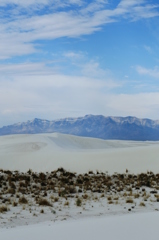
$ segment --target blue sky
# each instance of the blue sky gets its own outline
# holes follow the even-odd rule
[[[159,2],[148,0],[94,0],[90,1],[76,0],[29,0],[25,1],[17,0],[0,0],[0,7],[0,126],[28,120],[36,117],[49,120],[66,117],[75,117],[87,114],[99,114],[115,116],[134,116],[145,118],[159,119]]]

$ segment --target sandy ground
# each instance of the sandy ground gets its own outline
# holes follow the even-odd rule
[[[110,140],[104,140],[79,137],[68,135],[54,133],[52,134],[20,135],[0,136],[0,168],[5,169],[25,171],[31,169],[34,171],[51,171],[56,169],[62,167],[68,170],[83,173],[89,170],[97,171],[95,170],[107,171],[111,174],[115,172],[123,173],[127,169],[132,173],[138,173],[145,172],[148,170],[153,171],[154,173],[158,172],[159,166],[159,142],[143,142]]]
[[[12,229],[0,229],[0,233],[1,239],[10,240],[10,239],[15,240],[28,240],[32,239],[37,240],[53,239],[60,240],[64,239],[67,240],[73,239],[74,240],[89,240],[87,239],[96,240],[98,239],[103,240],[107,239],[116,240],[135,240],[133,239],[147,240],[151,239],[153,240],[157,240],[159,235],[158,220],[159,215],[157,211],[152,213],[145,213],[126,215],[119,216],[113,217],[104,217],[100,218],[98,217],[89,219],[74,221],[70,221],[58,223],[48,222],[42,223],[35,225],[29,226],[25,226]]]
[[[14,207],[13,202],[17,202],[19,197],[23,196],[22,192],[17,194],[20,196],[5,193],[5,184],[0,193],[0,198],[1,206],[7,206],[8,210],[7,212],[0,213],[0,235],[2,239],[25,240],[31,239],[38,240],[50,239],[54,238],[58,240],[65,239],[106,239],[106,238],[114,240],[119,239],[146,239],[158,239],[158,226],[159,206],[158,183],[156,182],[156,188],[134,189],[132,193],[126,185],[126,190],[120,193],[111,191],[111,197],[113,204],[109,201],[110,192],[105,192],[104,195],[100,193],[92,193],[88,191],[88,197],[86,201],[82,192],[78,195],[83,199],[81,207],[76,205],[76,197],[68,199],[64,197],[55,202],[56,193],[48,192],[47,198],[52,202],[52,206],[40,206],[33,201],[34,194],[27,195],[28,204],[19,204]],[[113,174],[114,172],[123,173],[128,169],[131,174],[137,174],[143,172],[151,171],[158,174],[159,166],[159,142],[112,141],[107,141],[95,139],[79,137],[53,133],[55,134],[19,135],[13,135],[0,137],[0,169],[26,171],[30,169],[37,172],[53,171],[60,167],[79,173],[85,173],[91,170],[96,172],[96,170]],[[130,203],[126,201],[129,197],[134,200]],[[4,201],[6,198],[10,199],[9,204]],[[155,194],[150,191],[156,190]],[[0,176],[4,175],[2,170]],[[135,197],[136,193],[139,197]]]

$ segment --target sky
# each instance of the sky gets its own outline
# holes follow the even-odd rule
[[[141,118],[159,119],[159,4],[157,0],[91,0],[87,1],[81,0],[0,0],[0,127],[6,125],[38,118],[51,120],[68,117],[77,117],[89,114],[101,114],[105,116],[135,116]]]

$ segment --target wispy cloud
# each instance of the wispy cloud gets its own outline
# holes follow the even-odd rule
[[[0,84],[0,102],[4,104],[0,104],[0,114],[1,118],[0,125],[4,118],[11,119],[12,122],[22,121],[21,120],[34,118],[35,116],[52,119],[65,116],[77,116],[95,112],[94,108],[99,108],[99,114],[103,105],[104,97],[104,93],[119,87],[121,85],[112,79],[107,77],[108,73],[101,68],[98,62],[92,61],[87,63],[86,59],[82,53],[67,52],[62,55],[74,62],[75,59],[80,74],[75,75],[63,74],[55,69],[54,67],[48,66],[49,64],[41,62],[42,63],[37,63],[5,64],[0,64],[0,73],[1,77]],[[83,59],[84,63],[82,64]]]
[[[68,51],[69,52],[65,52],[64,51],[63,56],[72,60],[77,60],[83,58],[84,58],[84,54],[82,52],[78,52]]]
[[[78,109],[78,115],[82,115],[90,112],[94,112],[94,108],[98,107],[103,105],[103,99],[104,95],[102,94],[103,88],[107,91],[115,87],[115,83],[109,81],[97,80],[96,79],[82,76],[74,76],[58,74],[42,75],[41,73],[37,74],[27,75],[22,74],[20,69],[18,74],[9,74],[6,79],[4,75],[1,79],[0,86],[0,102],[3,103],[0,107],[0,111],[1,121],[4,117],[8,119],[10,118],[12,122],[21,121],[21,120],[34,118],[36,116],[52,119],[64,116],[67,108],[67,116],[75,116]],[[18,72],[19,66],[16,69]],[[35,73],[37,68],[35,67]]]
[[[108,1],[106,0],[94,0],[96,1],[92,1],[92,3],[88,4],[86,7],[81,10],[81,13],[84,14],[89,13],[93,13],[104,8],[108,3]]]
[[[125,94],[110,94],[109,90],[107,93],[102,90],[110,88],[110,84],[103,81],[95,81],[94,79],[83,77],[61,75],[55,74],[56,75],[44,76],[36,75],[28,77],[29,76],[18,76],[14,78],[14,82],[9,80],[0,83],[0,102],[5,103],[0,105],[0,114],[1,118],[0,123],[6,119],[5,124],[31,119],[37,116],[41,118],[53,119],[61,117],[74,116],[81,116],[90,113],[94,114],[113,115],[118,115],[122,116],[133,115],[140,117],[144,117],[159,118],[159,114],[155,114],[159,111],[159,93],[153,93]]]
[[[107,107],[112,110],[113,114],[114,112],[118,115],[122,115],[127,116],[129,115],[134,116],[138,116],[142,118],[146,116],[154,119],[158,119],[159,117],[159,113],[158,115],[159,109],[159,94],[158,92],[154,93],[148,92],[147,93],[129,94],[109,95],[109,102],[107,102]]]
[[[65,37],[74,38],[84,35],[88,35],[100,30],[104,24],[116,21],[120,21],[120,18],[126,18],[129,20],[137,20],[143,18],[148,18],[158,16],[159,12],[158,9],[158,5],[151,5],[146,3],[146,1],[122,1],[111,10],[107,1],[97,0],[87,5],[80,1],[53,1],[41,0],[37,1],[33,0],[27,1],[9,0],[0,2],[1,10],[0,8],[1,14],[0,33],[1,59],[9,58],[13,56],[33,53],[37,51],[36,41],[40,40],[53,39]],[[72,8],[66,10],[65,9],[58,10],[54,7],[55,3],[60,5],[63,4],[75,4],[78,6],[74,12]],[[6,11],[10,12],[9,8],[3,10],[3,6],[7,8],[8,4],[15,4],[14,13],[17,8],[17,16],[11,13],[6,15]],[[39,13],[33,11],[30,16],[30,5],[40,7],[44,10]],[[18,7],[26,7],[25,11],[20,11],[18,16]]]
[[[148,46],[149,45],[144,45],[144,48],[147,52],[152,53],[153,52],[152,47]]]
[[[44,75],[46,76],[51,74],[55,74],[56,72],[56,68],[47,67],[46,63],[40,62],[42,63],[35,63],[27,62],[29,63],[11,64],[0,64],[0,68],[1,82],[4,76],[17,76],[21,75],[25,76],[32,75]]]
[[[156,66],[152,69],[146,68],[141,66],[137,66],[136,69],[138,73],[142,75],[146,75],[151,77],[159,79],[159,67],[157,66]]]
[[[159,6],[148,1],[144,0],[124,0],[120,1],[100,0],[85,1],[83,0],[30,0],[26,1],[14,0],[0,0],[0,7],[0,102],[0,119],[10,119],[14,122],[32,118],[36,116],[51,119],[66,116],[66,111],[68,116],[74,116],[88,114],[88,113],[110,115],[136,115],[141,117],[152,114],[149,109],[158,109],[159,103],[159,93],[130,94],[130,86],[135,89],[137,79],[132,83],[133,73],[125,69],[120,72],[116,63],[117,69],[113,66],[114,60],[118,53],[113,52],[114,56],[109,60],[109,50],[107,45],[104,54],[98,57],[98,47],[102,51],[96,38],[95,33],[103,30],[107,24],[123,21],[130,22],[142,19],[155,17],[159,15]],[[137,65],[136,70],[139,75],[149,76],[155,78],[159,78],[159,67],[145,68]],[[151,52],[154,46],[149,46],[149,41],[141,42],[146,51]],[[86,36],[93,34],[93,41],[89,47],[89,42],[90,38]],[[101,41],[110,45],[111,37],[108,42]],[[91,50],[92,46],[96,48],[96,51]],[[128,94],[118,94],[125,91]],[[89,48],[89,53],[84,51]],[[53,41],[57,39],[62,39],[59,41]],[[102,35],[107,37],[107,33]],[[112,34],[112,38],[117,35]],[[140,80],[139,84],[144,84]],[[121,74],[125,80],[122,80]],[[107,50],[108,56],[105,55]],[[111,71],[114,69],[115,74]],[[125,51],[124,47],[121,51]],[[149,91],[153,91],[152,87]]]
[[[83,3],[83,1],[81,0],[29,0],[25,1],[17,0],[1,0],[0,2],[0,6],[3,6],[14,5],[22,7],[29,7],[34,5],[38,5],[38,6],[42,5],[44,6],[51,5],[55,6],[64,7],[68,5],[82,5]]]

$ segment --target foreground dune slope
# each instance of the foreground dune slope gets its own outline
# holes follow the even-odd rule
[[[158,239],[159,232],[158,223],[158,215],[157,211],[152,213],[144,213],[112,217],[95,218],[68,222],[58,223],[47,222],[35,225],[19,227],[14,229],[0,230],[0,234],[2,239],[9,240],[18,240],[22,239],[25,240],[32,239],[36,240],[53,239],[59,240],[64,239],[72,239],[81,240],[79,239],[87,240],[89,239],[94,240],[99,239],[103,240],[108,239],[116,240],[120,239],[125,240],[143,239],[145,240],[154,239]]]
[[[94,139],[54,133],[50,134],[20,135],[12,135],[0,137],[0,168],[14,170],[26,171],[31,168],[34,171],[51,171],[61,167],[71,171],[75,171],[79,173],[87,172],[89,170],[109,171],[109,173],[120,172],[125,172],[126,169],[133,173],[137,173],[149,171],[158,172],[159,166],[159,142],[138,142],[132,141],[106,140]]]

